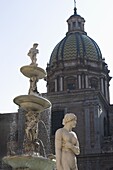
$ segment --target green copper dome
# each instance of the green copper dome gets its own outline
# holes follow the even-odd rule
[[[68,31],[65,37],[57,44],[53,50],[52,54],[51,55],[49,64],[52,65],[57,62],[63,61],[74,60],[78,58],[87,59],[91,60],[98,61],[102,59],[102,55],[99,47],[95,41],[87,35],[87,34],[84,30],[84,24],[85,20],[81,16],[77,14],[76,9],[75,10],[74,15],[73,15],[67,20],[68,24]]]

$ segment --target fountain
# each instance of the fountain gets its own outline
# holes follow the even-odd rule
[[[44,156],[40,155],[39,149],[40,147],[44,150],[43,144],[41,140],[38,137],[38,130],[39,132],[38,125],[40,116],[41,112],[42,112],[51,107],[51,103],[45,98],[41,96],[37,89],[37,82],[41,79],[45,78],[46,77],[46,73],[42,68],[38,67],[37,60],[36,56],[39,52],[37,48],[39,44],[35,43],[31,49],[29,50],[28,55],[31,59],[31,63],[32,64],[21,67],[20,70],[22,74],[30,79],[30,87],[28,93],[28,95],[21,95],[14,98],[14,103],[16,104],[25,111],[25,131],[23,145],[23,153],[20,155],[14,154],[16,155],[10,155],[6,156],[3,158],[3,162],[9,165],[14,169],[12,170],[51,170],[55,169],[55,162],[51,159],[47,158],[45,153],[44,151]]]

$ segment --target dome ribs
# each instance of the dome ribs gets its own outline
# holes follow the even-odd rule
[[[64,38],[60,41],[57,51],[56,55],[55,59],[56,57],[56,60],[57,64],[60,59],[59,55],[60,57],[60,50],[62,50],[62,46],[61,48],[62,44],[62,42],[65,41],[66,37]]]
[[[67,37],[65,37],[63,43],[61,53],[61,58],[63,61],[64,56],[63,58],[64,54],[64,47],[66,43],[67,39]]]
[[[83,59],[86,55],[86,49],[84,41],[83,36],[81,36],[80,32],[79,35],[81,40],[83,51]]]
[[[95,47],[97,53],[98,59],[99,60],[102,56],[100,49],[97,44],[93,39],[89,37],[92,41]]]
[[[80,50],[79,45],[79,38],[77,33],[75,33],[76,45],[75,50],[77,47],[77,57],[80,57],[80,51],[79,48]],[[76,57],[76,56],[75,55],[75,57]]]

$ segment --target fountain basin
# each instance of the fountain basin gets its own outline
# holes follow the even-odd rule
[[[28,77],[29,78],[34,77],[35,76],[39,78],[37,79],[41,79],[46,77],[46,73],[45,70],[39,67],[31,65],[28,65],[21,67],[20,70],[24,76]]]
[[[4,163],[8,164],[9,165],[13,168],[15,169],[20,168],[29,168],[29,170],[54,170],[55,168],[55,162],[49,159],[43,157],[37,156],[29,156],[24,155],[20,156],[7,156],[3,158]]]
[[[21,107],[26,111],[32,111],[30,110],[34,111],[37,111],[39,113],[50,107],[51,107],[51,105],[50,101],[46,99],[41,96],[37,95],[21,95],[19,96],[18,96],[13,100],[15,104],[19,105]]]

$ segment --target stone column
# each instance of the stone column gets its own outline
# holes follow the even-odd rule
[[[78,22],[77,21],[75,22],[76,28],[78,28]]]
[[[63,91],[63,77],[60,77],[60,91]]]
[[[88,75],[86,75],[85,78],[85,85],[87,89],[88,87]]]
[[[101,90],[104,95],[104,85],[103,78],[101,78]]]
[[[107,81],[105,79],[105,95],[108,102],[108,90]]]
[[[110,99],[109,88],[109,82],[108,84],[108,100],[110,103]]]
[[[101,113],[100,112],[99,105],[96,104],[94,107],[94,118],[95,132],[95,140],[96,138],[95,143],[95,151],[98,153],[100,153],[100,125],[99,127],[100,115]]]
[[[84,88],[85,84],[85,76],[86,75],[82,74],[82,88]]]
[[[57,92],[57,79],[55,79],[55,92]]]
[[[81,75],[78,75],[78,84],[80,90],[81,88]]]

